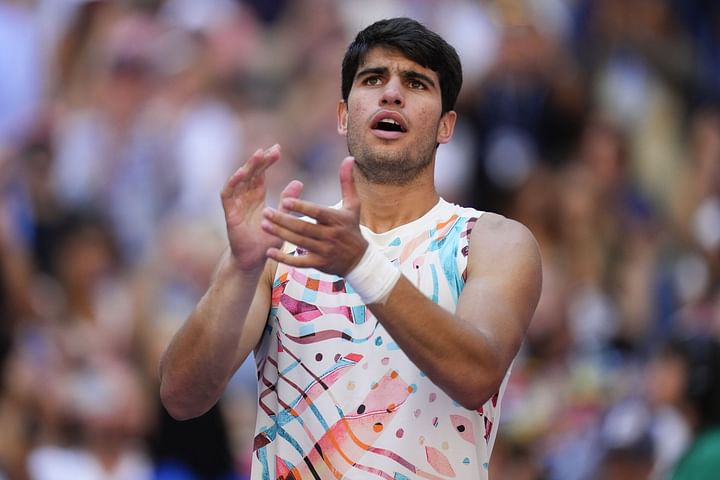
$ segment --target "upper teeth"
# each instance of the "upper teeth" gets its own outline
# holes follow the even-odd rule
[[[380,122],[384,122],[392,124],[398,125],[400,124],[396,121],[392,119],[386,118],[388,119],[384,119],[380,120]]]

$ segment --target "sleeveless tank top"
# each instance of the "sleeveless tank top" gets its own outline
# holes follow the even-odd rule
[[[488,463],[496,433],[502,395],[509,375],[508,371],[498,393],[477,411],[467,410],[449,397],[412,363],[343,278],[310,269],[301,269],[279,264],[274,280],[271,307],[266,327],[255,353],[258,376],[258,406],[252,470],[252,479],[438,479],[487,480]],[[379,235],[362,226],[363,235],[386,255],[420,291],[452,313],[465,283],[469,235],[482,212],[441,201],[421,218]]]

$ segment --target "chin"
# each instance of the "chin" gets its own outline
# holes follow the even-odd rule
[[[432,163],[432,158],[428,161],[415,161],[407,155],[405,151],[386,152],[374,152],[370,155],[364,156],[356,156],[356,164],[360,172],[369,182],[381,185],[396,185],[401,186],[409,184],[429,168]]]

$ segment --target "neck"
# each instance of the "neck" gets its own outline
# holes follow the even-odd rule
[[[368,182],[364,177],[356,172],[355,183],[361,203],[360,223],[376,233],[383,233],[399,226],[410,222],[419,218],[436,205],[439,199],[432,177],[433,169],[429,169],[429,175],[422,175],[416,180],[407,185],[383,185]]]

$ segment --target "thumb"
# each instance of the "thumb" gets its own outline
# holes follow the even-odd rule
[[[355,185],[353,174],[353,169],[355,161],[354,157],[348,156],[342,162],[340,168],[340,182],[343,204],[343,208],[355,211],[359,210],[360,202]]]

